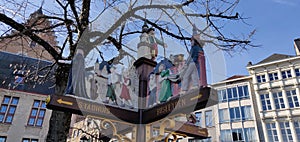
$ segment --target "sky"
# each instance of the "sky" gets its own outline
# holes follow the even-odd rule
[[[248,75],[248,72],[246,68],[247,63],[250,61],[254,64],[262,60],[275,53],[291,55],[295,55],[294,44],[294,39],[300,38],[300,1],[298,0],[241,0],[239,5],[236,10],[245,17],[250,18],[245,21],[251,26],[247,25],[243,27],[235,28],[233,26],[232,30],[244,31],[244,28],[256,29],[256,33],[253,38],[252,42],[256,45],[260,45],[260,47],[254,48],[249,47],[248,51],[244,51],[241,53],[236,53],[231,56],[225,53],[226,60],[227,66],[227,77],[234,75]]]
[[[262,60],[275,53],[278,53],[290,55],[295,55],[293,40],[300,37],[300,19],[298,14],[300,13],[300,0],[241,0],[236,10],[239,14],[246,18],[245,20],[246,24],[239,22],[233,22],[233,24],[229,24],[225,31],[229,34],[232,32],[237,33],[246,33],[254,29],[256,30],[256,34],[253,37],[252,44],[259,45],[261,46],[255,48],[249,47],[247,51],[244,51],[240,53],[235,53],[231,55],[224,53],[226,66],[226,71],[222,71],[222,75],[224,79],[229,77],[233,75],[248,75],[248,71],[246,69],[246,64],[250,61],[254,64]],[[207,63],[208,78],[212,78],[209,72],[213,69],[209,63]],[[38,8],[40,4],[36,4],[32,9],[33,11]]]

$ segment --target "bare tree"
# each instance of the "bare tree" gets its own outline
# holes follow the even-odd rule
[[[164,35],[182,42],[186,46],[187,41],[190,40],[191,34],[183,27],[179,24],[183,23],[191,28],[193,24],[197,25],[197,31],[201,36],[202,41],[214,45],[221,50],[230,51],[240,51],[255,46],[250,42],[255,30],[244,33],[231,33],[227,32],[226,25],[233,23],[237,23],[244,24],[245,19],[235,10],[240,0],[178,0],[174,1],[168,0],[163,1],[155,0],[144,1],[142,0],[73,0],[55,0],[55,4],[37,4],[29,0],[1,0],[0,9],[1,39],[1,50],[5,50],[13,47],[7,46],[11,41],[21,40],[27,43],[36,43],[40,48],[42,52],[35,51],[38,58],[42,58],[46,56],[56,64],[56,69],[53,65],[44,68],[54,70],[56,79],[55,84],[55,95],[63,95],[67,84],[67,77],[71,66],[58,61],[66,59],[71,60],[74,56],[77,47],[83,46],[86,53],[96,48],[103,60],[101,48],[112,48],[120,53],[110,59],[117,62],[127,55],[131,55],[128,51],[135,51],[125,44],[134,35],[139,35],[141,32],[140,26],[145,22],[159,30]],[[71,113],[67,112],[62,112],[53,110],[51,118],[49,132],[46,140],[50,142],[65,141],[69,132]],[[111,9],[115,14],[113,23],[103,24],[109,19],[101,19]],[[59,43],[51,42],[43,35],[54,34],[58,37]],[[159,15],[155,17],[149,16],[152,11]],[[202,26],[198,26],[195,19],[202,21]],[[35,15],[28,15],[34,10],[39,9]],[[43,21],[50,21],[52,24],[45,25]],[[28,19],[34,16],[37,16],[29,21]],[[102,29],[96,30],[100,27]]]

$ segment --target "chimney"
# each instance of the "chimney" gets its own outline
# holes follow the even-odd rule
[[[298,38],[294,40],[294,46],[296,53],[297,57],[298,56],[300,55],[300,38]]]

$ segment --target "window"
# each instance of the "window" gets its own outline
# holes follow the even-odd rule
[[[237,100],[238,99],[237,88],[235,87],[231,88],[227,88],[228,100],[228,101]]]
[[[232,134],[230,129],[226,130],[221,130],[221,134],[220,139],[221,142],[231,142],[232,140]]]
[[[6,142],[6,137],[4,136],[0,136],[0,142]]]
[[[296,95],[296,90],[289,90],[291,91],[286,91],[288,101],[289,105],[290,108],[299,107],[299,103],[297,93]]]
[[[274,94],[273,92],[274,102],[275,100],[275,105],[276,109],[280,109],[285,108],[284,100],[283,99],[282,92],[275,92]]]
[[[289,124],[289,122],[280,122],[280,127],[283,139],[284,142],[292,142],[293,140],[291,130]]]
[[[249,98],[249,95],[248,86],[246,85],[242,86],[240,86],[228,88],[226,89],[218,90],[219,103],[220,102],[224,102],[237,100],[247,98]]]
[[[265,75],[258,75],[257,77],[256,75],[257,81],[258,83],[265,82],[266,82]]]
[[[219,103],[220,102],[226,102],[227,101],[227,97],[226,90],[224,89],[222,90],[218,90]]]
[[[249,98],[248,86],[246,85],[244,86],[238,86],[238,91],[239,97],[240,99],[245,98]]]
[[[30,126],[37,126],[41,127],[42,126],[45,115],[46,110],[46,106],[44,101],[36,100],[34,100],[34,101],[31,112],[29,117],[28,124]]]
[[[201,126],[202,122],[201,118],[202,116],[202,112],[197,112],[195,113],[196,119],[196,126],[198,126],[202,127],[202,124]]]
[[[38,139],[32,139],[28,138],[24,138],[23,137],[22,142],[38,142]]]
[[[233,95],[232,100],[237,100],[238,98],[237,90],[235,86],[233,89],[232,87],[232,97]]]
[[[240,106],[242,107],[237,107],[231,108],[229,109],[230,113],[230,119],[232,122],[237,121],[248,120],[252,119],[251,108],[251,106]],[[221,115],[220,113],[220,118],[224,119],[222,118],[225,116],[221,116],[224,114]],[[222,109],[221,113],[224,113]]]
[[[233,141],[243,141],[244,139],[243,133],[242,129],[233,129],[232,132],[232,137]]]
[[[227,89],[228,101],[234,100],[231,98],[233,98],[232,93],[232,89],[230,88]]]
[[[299,68],[294,70],[296,71],[295,72],[296,76],[300,76],[300,72]]]
[[[277,80],[278,80],[278,73],[276,72],[272,73],[270,73],[268,74],[270,81]]]
[[[219,119],[220,123],[229,122],[230,122],[230,118],[229,120],[230,116],[229,118],[229,113],[228,109],[220,109],[219,112]]]
[[[18,102],[19,102],[19,98],[16,97],[4,96],[1,106],[0,111],[0,122],[3,123],[12,123],[13,119],[17,106]]]
[[[271,104],[271,103],[270,99],[269,94],[261,94],[260,96],[262,104],[262,110],[271,110],[272,109]]]
[[[30,44],[31,49],[32,48],[36,47],[36,42],[35,41],[31,41]]]
[[[294,125],[296,132],[298,140],[300,140],[300,121],[296,121],[295,120]]]
[[[230,129],[225,130],[221,130],[221,134],[220,139],[221,142],[230,142],[234,141],[243,142],[252,142],[257,141],[256,138],[257,138],[255,133],[255,129],[253,128],[247,128],[241,129],[241,128],[239,129],[234,129],[230,130]]]
[[[252,119],[251,106],[242,106],[241,108],[242,120],[248,120]]]
[[[278,135],[276,130],[276,126],[275,123],[268,123],[266,124],[267,128],[267,129],[269,141],[275,142],[279,142]]]
[[[213,125],[212,111],[206,111],[205,114],[205,122],[207,127],[212,127]]]
[[[286,71],[281,71],[282,77],[283,79],[287,78],[291,78],[292,77],[291,72],[291,70],[284,70]]]
[[[245,141],[250,142],[255,142],[259,140],[256,139],[255,128],[245,128],[244,131],[245,137]]]
[[[77,130],[74,130],[73,134],[73,138],[77,137]]]
[[[236,108],[232,108],[228,109],[230,110],[230,117],[231,121],[237,121],[241,120],[240,108],[238,107],[234,107]]]

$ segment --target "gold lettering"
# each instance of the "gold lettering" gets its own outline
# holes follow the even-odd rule
[[[105,107],[100,105],[95,104],[91,104],[83,102],[78,101],[77,103],[80,110],[81,110],[94,113],[98,113],[111,114],[108,108]]]
[[[161,115],[169,113],[174,110],[174,109],[176,105],[175,103],[168,103],[170,104],[166,104],[166,105],[161,107],[156,110],[156,115]]]

